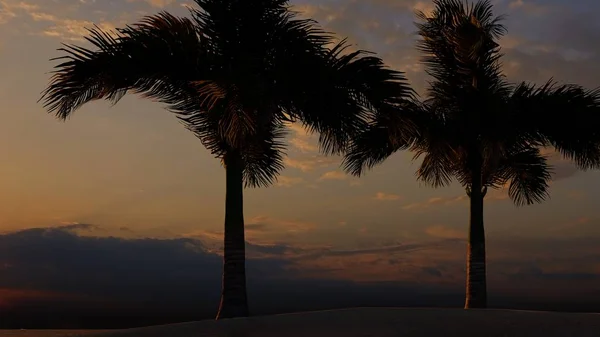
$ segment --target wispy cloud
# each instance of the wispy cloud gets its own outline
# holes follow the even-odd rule
[[[300,151],[300,152],[307,153],[313,153],[318,151],[318,147],[317,145],[310,142],[309,139],[300,137],[295,137],[289,140],[290,144]]]
[[[31,13],[36,11],[39,9],[39,5],[32,4],[22,1],[6,0],[2,0],[0,3],[0,24],[5,23],[17,17],[23,13]]]
[[[276,185],[280,187],[284,187],[288,188],[302,183],[304,182],[304,178],[300,177],[278,176]]]
[[[176,0],[126,0],[129,2],[144,2],[148,4],[153,7],[159,8],[163,8],[168,6],[176,2]]]
[[[434,5],[432,1],[418,1],[413,5],[413,9],[416,11],[420,11],[427,15],[428,17],[432,13],[434,9]]]
[[[541,15],[547,13],[551,8],[551,6],[547,6],[536,3],[529,0],[514,0],[509,3],[509,8],[513,10],[518,10],[523,11],[529,14],[537,15]]]
[[[69,41],[84,41],[84,36],[90,35],[86,28],[92,28],[94,24],[93,22],[84,20],[60,19],[44,13],[36,13],[37,17],[39,21],[47,21],[52,23],[52,25],[41,32],[42,35]],[[96,23],[96,25],[105,31],[114,31],[115,27],[113,23],[107,22]]]
[[[316,180],[321,182],[326,181],[347,181],[350,186],[361,186],[362,182],[357,178],[356,178],[344,173],[343,171],[337,170],[332,170],[334,171],[329,171],[322,174],[322,175]]]
[[[300,220],[280,219],[267,216],[256,216],[247,221],[247,225],[264,225],[263,229],[267,230],[276,231],[283,231],[289,233],[297,233],[306,232],[314,230],[318,226],[313,222]]]
[[[453,239],[462,239],[466,238],[466,233],[462,231],[446,227],[447,226],[438,225],[436,226],[428,227],[425,232],[430,236],[438,238]]]
[[[301,124],[297,123],[289,123],[288,126],[292,132],[292,136],[288,142],[297,150],[302,153],[318,153],[318,145],[315,137],[308,132]]]
[[[246,218],[245,225],[246,240],[253,244],[271,244],[279,242],[283,238],[289,238],[296,235],[309,233],[317,229],[317,224],[313,222],[304,220],[279,218],[263,215]],[[196,229],[180,235],[186,238],[193,238],[201,240],[206,244],[206,247],[212,247],[211,251],[222,251],[222,242],[224,233],[222,229]]]
[[[316,168],[324,168],[335,165],[339,164],[339,159],[331,157],[325,157],[314,155],[314,156],[298,158],[292,158],[288,157],[284,159],[284,163],[286,167],[295,168],[300,170],[304,172],[308,172],[313,170]]]
[[[422,250],[455,243],[455,240],[438,240],[438,241],[419,243],[398,244],[392,245],[384,245],[370,248],[352,249],[345,250],[341,249],[322,249],[318,250],[314,249],[306,254],[302,254],[298,256],[298,259],[312,259],[327,256],[327,257],[338,256],[354,256],[366,254],[379,254],[384,253],[407,252]]]
[[[336,171],[330,171],[323,173],[319,179],[320,180],[345,180],[349,178],[350,177],[343,172],[338,170],[334,170]]]
[[[584,191],[578,190],[572,190],[567,193],[567,197],[570,199],[580,200],[585,198],[586,197],[586,193]]]
[[[392,201],[399,200],[401,197],[398,195],[394,194],[390,194],[382,192],[377,192],[374,198],[377,200],[384,201]]]
[[[424,201],[420,202],[416,202],[408,204],[401,208],[405,210],[416,211],[422,211],[431,207],[459,205],[459,204],[466,205],[469,199],[467,194],[451,197],[434,197]],[[509,199],[507,186],[506,188],[495,189],[489,188],[486,195],[484,199],[488,202],[491,202],[507,200]]]
[[[443,205],[444,206],[456,204],[461,203],[467,200],[467,195],[452,197],[434,197],[422,202],[418,202],[409,204],[402,207],[405,210],[414,210],[418,211],[430,208],[430,207]]]
[[[35,29],[31,34],[45,36],[60,39],[66,41],[84,41],[84,37],[90,33],[85,28],[91,28],[95,25],[106,31],[111,31],[115,29],[115,23],[100,19],[94,21],[87,19],[63,17],[61,11],[65,9],[60,7],[60,3],[56,8],[45,7],[29,2],[9,0],[2,0],[0,3],[0,23],[5,23],[11,20],[22,18],[28,18],[42,27],[30,28]]]

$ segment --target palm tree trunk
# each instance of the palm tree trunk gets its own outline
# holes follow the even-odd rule
[[[474,308],[487,308],[486,265],[485,238],[483,215],[483,201],[485,193],[482,185],[481,172],[481,166],[479,163],[473,171],[472,184],[470,194],[470,216],[469,233],[467,251],[467,267],[466,296],[465,309]]]
[[[243,208],[243,165],[242,160],[238,153],[234,152],[230,152],[225,156],[224,161],[226,172],[226,195],[224,241],[224,260],[222,280],[222,291],[220,304],[216,319],[239,317],[244,317],[249,316],[247,300],[245,266],[245,242]]]

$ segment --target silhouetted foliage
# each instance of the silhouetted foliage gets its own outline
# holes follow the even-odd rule
[[[422,62],[432,79],[427,90],[427,97],[419,106],[412,106],[416,116],[412,121],[420,132],[407,135],[393,115],[383,118],[355,139],[345,159],[345,169],[358,176],[398,150],[411,149],[422,161],[417,173],[418,179],[434,187],[447,186],[454,178],[464,187],[471,200],[471,220],[469,246],[469,264],[478,267],[468,268],[467,307],[486,307],[485,264],[485,240],[483,226],[483,200],[489,187],[497,189],[508,185],[508,194],[517,206],[540,202],[547,198],[551,169],[546,157],[539,152],[541,147],[552,146],[583,168],[597,167],[600,162],[599,132],[600,90],[587,90],[574,84],[558,85],[551,80],[543,86],[521,83],[516,85],[507,82],[501,70],[501,53],[497,40],[507,31],[501,23],[502,16],[493,17],[491,1],[480,1],[474,4],[453,0],[434,0],[435,8],[431,16],[419,11],[417,25],[420,37],[417,47],[423,55]]]
[[[300,121],[309,131],[318,132],[321,151],[327,154],[341,153],[353,137],[376,118],[376,112],[393,110],[412,98],[413,92],[407,85],[403,74],[385,67],[381,59],[365,51],[346,52],[346,41],[336,42],[333,35],[322,30],[311,19],[299,19],[284,0],[194,0],[198,8],[191,9],[191,18],[179,18],[164,12],[113,32],[94,27],[86,38],[93,48],[67,45],[60,50],[65,53],[42,97],[45,107],[61,119],[66,119],[77,109],[89,101],[103,99],[116,103],[129,91],[165,104],[201,141],[212,154],[223,161],[227,171],[227,198],[226,202],[224,294],[236,292],[235,306],[246,307],[245,292],[243,214],[241,180],[248,186],[267,186],[273,182],[283,167],[285,123]],[[247,315],[246,308],[233,315]]]

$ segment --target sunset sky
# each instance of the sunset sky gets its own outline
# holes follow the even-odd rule
[[[105,28],[121,27],[162,10],[185,16],[190,0],[0,0],[0,234],[0,288],[6,304],[21,295],[15,289],[68,293],[60,284],[60,273],[48,274],[46,265],[69,274],[78,272],[79,264],[64,262],[77,256],[91,256],[87,263],[101,263],[116,242],[105,237],[118,236],[119,259],[135,261],[152,242],[163,253],[153,264],[175,261],[180,248],[199,255],[217,256],[222,236],[225,178],[223,168],[183,126],[159,104],[128,95],[115,107],[106,102],[89,103],[64,124],[45,112],[37,101],[46,84],[61,42],[83,44],[84,28],[95,24]],[[290,130],[287,167],[274,187],[245,191],[245,211],[250,260],[279,261],[281,268],[264,269],[267,276],[301,279],[424,284],[461,290],[464,280],[465,237],[468,219],[467,199],[459,185],[435,190],[415,181],[416,163],[411,163],[411,153],[398,153],[359,180],[339,171],[339,158],[319,157],[314,137],[295,124]],[[541,294],[581,294],[593,291],[600,304],[600,172],[581,172],[549,152],[556,167],[550,200],[540,205],[516,208],[502,190],[488,193],[485,214],[488,242],[490,292]],[[495,14],[507,14],[508,35],[502,40],[504,70],[510,81],[546,82],[549,78],[594,87],[600,85],[600,3],[596,0],[515,0],[495,0]],[[423,93],[427,80],[415,49],[414,9],[429,10],[431,1],[395,0],[295,0],[294,8],[319,21],[325,28],[349,39],[356,47],[375,51],[393,68],[404,71],[417,92]],[[220,264],[213,262],[204,272],[219,278]],[[118,272],[105,265],[101,271],[115,276]]]

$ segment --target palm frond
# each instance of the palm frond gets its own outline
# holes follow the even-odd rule
[[[497,176],[505,183],[510,182],[508,192],[509,196],[517,206],[528,205],[535,203],[539,203],[549,197],[548,189],[552,176],[552,172],[546,158],[540,154],[539,148],[524,148],[503,158],[502,159],[497,170]]]
[[[284,167],[283,163],[286,146],[284,140],[287,130],[283,122],[276,119],[271,119],[268,124],[256,125],[256,131],[250,134],[241,134],[237,137],[243,137],[235,147],[231,145],[219,128],[219,122],[223,114],[215,113],[219,108],[215,108],[209,112],[201,112],[186,116],[178,116],[178,118],[187,129],[195,134],[202,143],[216,158],[221,159],[230,151],[235,151],[241,154],[244,167],[243,176],[245,187],[266,187],[277,181],[277,176]]]
[[[86,103],[93,100],[106,99],[116,103],[126,92],[131,90],[167,104],[174,110],[184,112],[194,104],[189,99],[189,95],[192,90],[188,85],[189,81],[206,76],[208,71],[206,50],[194,25],[189,19],[175,17],[167,13],[163,13],[144,18],[140,23],[112,32],[95,27],[87,31],[91,34],[85,38],[95,48],[89,49],[74,45],[65,45],[61,50],[68,55],[56,58],[63,62],[56,66],[49,84],[43,93],[41,99],[46,109],[61,119],[65,119],[74,111]]]
[[[389,107],[379,110],[374,122],[356,135],[351,139],[345,153],[342,165],[345,171],[356,176],[361,176],[366,170],[371,169],[385,160],[391,155],[398,151],[408,149],[412,147],[419,138],[423,137],[420,133],[422,129],[422,110],[421,105],[416,102],[407,101],[405,104],[400,104],[393,108]]]
[[[423,156],[422,162],[416,174],[417,176],[417,180],[421,181],[435,188],[447,186],[451,183],[453,177],[456,177],[459,168],[457,168],[456,158],[451,151],[442,149],[441,148],[436,151],[419,152],[415,157],[416,158]]]
[[[284,139],[287,134],[287,129],[283,122],[273,120],[272,124],[267,127],[260,129],[248,142],[243,151],[243,159],[245,163],[244,174],[244,179],[246,187],[265,187],[271,185],[276,181],[279,174],[284,168],[284,161],[286,145]]]
[[[571,160],[583,169],[600,168],[600,129],[596,126],[600,124],[600,88],[589,90],[577,85],[569,84],[559,85],[550,79],[546,84],[539,86],[521,82],[515,89],[510,98],[511,108],[519,114],[516,124],[528,129],[533,137],[538,137],[541,146],[553,146],[565,157]]]
[[[460,133],[452,126],[451,121],[444,119],[444,113],[439,111],[445,107],[435,105],[430,103],[423,105],[424,109],[419,123],[420,129],[420,137],[415,140],[411,149],[414,153],[414,160],[423,157],[422,162],[417,172],[417,179],[433,187],[438,187],[447,186],[451,182],[453,178],[461,178],[461,174],[465,171],[465,159],[464,152],[461,148],[462,141]]]
[[[347,42],[343,40],[332,48],[316,55],[318,57],[304,57],[298,60],[294,68],[288,70],[294,74],[283,86],[289,94],[292,104],[287,110],[291,115],[303,120],[309,130],[320,134],[319,142],[322,152],[329,154],[336,154],[344,151],[351,139],[376,119],[376,115],[386,110],[398,109],[414,98],[414,92],[408,85],[403,73],[387,68],[381,59],[365,51],[345,52]]]

